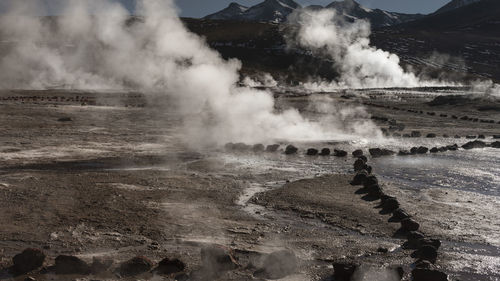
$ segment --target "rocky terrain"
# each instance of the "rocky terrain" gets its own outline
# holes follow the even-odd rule
[[[460,89],[406,89],[387,91],[378,90],[329,93],[341,106],[364,105],[388,137],[382,140],[344,142],[335,140],[311,143],[290,140],[258,145],[242,143],[203,149],[185,148],[179,134],[180,120],[166,101],[139,93],[102,93],[61,91],[2,91],[0,98],[1,115],[0,220],[4,223],[0,233],[1,280],[135,280],[139,279],[170,280],[346,280],[353,274],[357,280],[401,280],[429,280],[446,276],[461,280],[494,280],[499,277],[500,241],[497,209],[500,205],[495,180],[484,176],[484,186],[492,186],[492,191],[482,191],[466,178],[455,186],[440,185],[414,188],[406,182],[416,171],[399,174],[397,168],[389,165],[395,161],[437,161],[442,158],[487,155],[492,164],[479,170],[498,169],[498,142],[500,115],[490,100],[477,99],[472,107]],[[276,92],[279,108],[293,106],[312,118],[317,114],[308,110],[309,96]],[[434,167],[437,180],[440,169],[452,172],[452,167]]]

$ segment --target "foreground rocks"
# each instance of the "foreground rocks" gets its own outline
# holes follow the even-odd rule
[[[74,256],[61,255],[57,257],[56,256],[54,269],[56,274],[73,274],[86,275],[91,273],[91,269],[89,265],[84,261],[79,258]]]
[[[145,257],[139,256],[131,259],[121,264],[118,270],[118,271],[120,275],[125,277],[129,276],[133,276],[150,271],[153,265],[153,263],[148,259]]]
[[[21,253],[14,256],[12,260],[13,262],[13,266],[12,268],[15,273],[26,273],[36,269],[42,266],[44,262],[46,256],[40,249],[32,248],[28,248]]]

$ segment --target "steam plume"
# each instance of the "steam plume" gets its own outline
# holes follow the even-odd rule
[[[131,22],[128,11],[119,4],[111,1],[81,0],[63,1],[62,16],[50,19],[34,17],[40,8],[32,0],[22,1],[12,0],[7,3],[8,12],[0,17],[1,39],[10,41],[0,60],[0,88],[27,88],[42,89],[53,87],[75,89],[135,89],[148,93],[164,94],[175,102],[186,124],[186,140],[192,143],[220,143],[230,141],[260,142],[275,139],[312,140],[335,139],[355,130],[346,130],[337,123],[307,120],[294,109],[277,112],[273,96],[267,92],[237,86],[241,64],[238,60],[224,60],[199,37],[186,29],[178,17],[172,0],[150,0],[138,1],[136,9],[141,18]],[[409,81],[414,78],[410,75],[405,75]]]
[[[318,89],[323,88],[373,88],[396,87],[413,87],[436,84],[435,82],[421,81],[415,74],[405,71],[399,64],[399,56],[371,46],[369,38],[370,32],[370,24],[362,19],[351,23],[342,22],[336,15],[336,11],[327,9],[318,11],[304,10],[296,12],[290,16],[290,21],[298,23],[299,28],[293,41],[288,42],[312,51],[316,54],[325,56],[333,61],[333,67],[338,70],[340,75],[337,81],[325,83],[313,83],[307,86]]]

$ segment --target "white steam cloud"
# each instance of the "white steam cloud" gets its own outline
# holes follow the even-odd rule
[[[337,122],[312,121],[304,118],[295,108],[277,112],[273,95],[267,92],[238,86],[241,63],[236,60],[224,60],[198,36],[188,31],[179,18],[172,0],[150,0],[138,1],[136,11],[141,17],[132,21],[127,10],[117,3],[110,1],[84,0],[65,0],[60,17],[42,18],[34,16],[40,11],[33,0],[24,1],[12,0],[7,3],[8,12],[0,17],[0,38],[3,43],[0,52],[0,88],[21,88],[44,89],[52,87],[74,89],[135,89],[147,93],[164,94],[175,103],[186,124],[186,141],[195,144],[219,144],[230,141],[241,141],[252,143],[281,139],[296,140],[315,140],[336,139],[341,135],[352,132],[369,137],[376,131],[374,124],[369,132],[350,131]],[[387,67],[372,61],[371,66],[389,69],[411,83],[415,83],[414,77],[401,71],[396,62]],[[367,43],[359,42],[356,48],[365,53]],[[353,82],[376,84],[383,80],[372,81],[363,79]],[[330,46],[334,43],[325,38],[323,45]],[[372,73],[373,69],[362,69],[362,73]],[[389,57],[388,61],[396,61],[395,57]],[[342,39],[352,41],[354,36]],[[309,45],[315,41],[309,37]],[[388,76],[382,80],[395,79]],[[336,34],[323,34],[327,37]]]
[[[436,82],[428,81],[422,81],[413,73],[405,71],[400,65],[400,61],[398,56],[377,48],[370,46],[369,36],[371,31],[369,22],[362,20],[357,20],[353,23],[346,23],[339,19],[334,10],[325,9],[318,11],[302,10],[291,15],[290,20],[298,24],[299,28],[292,43],[309,50],[316,54],[323,55],[332,60],[333,66],[339,73],[339,78],[335,81],[309,83],[304,86],[313,90],[347,88],[375,88],[398,87],[412,87],[436,85]]]

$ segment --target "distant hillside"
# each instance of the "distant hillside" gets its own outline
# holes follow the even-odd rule
[[[452,0],[452,1],[448,3],[436,11],[435,14],[443,13],[449,11],[466,6],[480,1],[482,0]]]
[[[288,16],[297,9],[303,9],[300,5],[292,0],[265,0],[265,1],[249,8],[236,3],[232,3],[226,8],[216,13],[206,16],[205,19],[226,20],[245,21],[266,22],[281,23],[286,21]],[[420,15],[404,14],[384,11],[379,9],[369,9],[362,6],[354,0],[344,0],[339,2],[335,1],[325,7],[318,5],[312,5],[305,8],[311,10],[332,9],[336,10],[338,14],[342,16],[348,21],[353,21],[357,19],[369,20],[373,27],[379,27],[390,26],[414,20],[423,17]]]

